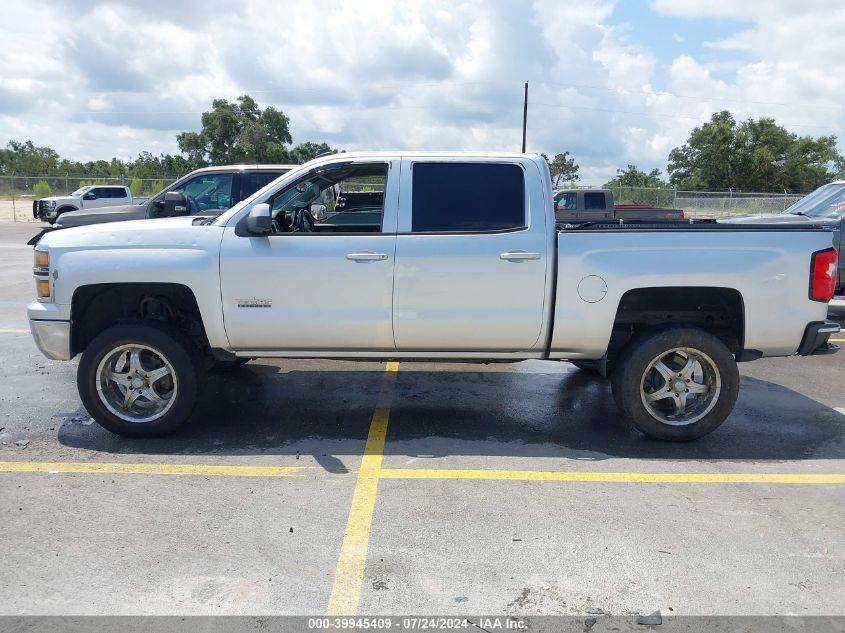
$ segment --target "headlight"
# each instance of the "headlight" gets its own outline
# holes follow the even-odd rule
[[[56,205],[56,201],[44,201],[44,205],[49,208],[54,208]]]
[[[45,274],[49,272],[49,252],[44,250],[34,250],[34,262],[35,272],[38,273],[40,272]]]
[[[36,288],[36,295],[39,300],[49,300],[51,297],[51,284],[49,275],[50,269],[49,252],[45,250],[34,250],[34,272]]]

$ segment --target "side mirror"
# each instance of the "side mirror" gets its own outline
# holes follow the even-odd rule
[[[86,192],[83,196],[83,200],[96,200],[97,198],[96,194],[94,192],[90,191]]]
[[[322,204],[311,204],[310,212],[315,222],[324,222],[327,217],[327,210],[326,205]]]
[[[269,235],[272,231],[272,222],[270,205],[266,203],[261,203],[253,206],[246,219],[246,227],[249,233],[256,235]]]
[[[167,217],[181,216],[187,214],[187,204],[185,196],[179,192],[172,191],[165,194],[164,203],[164,210],[162,216]]]

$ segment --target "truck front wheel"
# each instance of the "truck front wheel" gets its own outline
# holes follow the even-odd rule
[[[52,227],[55,223],[63,213],[76,210],[71,207],[63,207],[58,209],[54,218],[50,219],[45,219]]]
[[[739,391],[739,374],[734,357],[724,343],[714,336],[696,328],[670,327],[641,335],[628,345],[612,375],[612,389],[617,405],[639,431],[652,438],[664,440],[685,441],[697,439],[715,430],[732,411]]]
[[[141,437],[161,436],[172,432],[188,419],[197,402],[203,367],[198,351],[191,341],[179,331],[164,324],[140,322],[116,325],[104,331],[91,341],[82,356],[77,373],[77,383],[80,396],[86,409],[101,426],[119,435]]]

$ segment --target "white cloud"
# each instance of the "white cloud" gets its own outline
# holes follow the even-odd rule
[[[522,81],[530,79],[529,151],[570,151],[581,165],[584,180],[599,183],[628,163],[664,168],[668,151],[684,141],[692,127],[725,107],[741,117],[770,115],[804,133],[844,132],[845,84],[838,80],[845,69],[845,9],[836,1],[806,0],[799,10],[788,0],[653,0],[651,8],[661,15],[689,21],[716,17],[737,23],[732,35],[702,45],[686,30],[669,36],[689,50],[675,59],[661,59],[646,41],[637,44],[637,25],[611,26],[613,0],[534,0],[533,4],[503,0],[290,0],[286,2],[202,0],[146,0],[143,5],[129,0],[63,2],[36,0],[5,6],[0,53],[0,140],[28,138],[54,147],[64,156],[81,159],[135,156],[139,151],[176,152],[176,132],[199,128],[199,115],[216,98],[251,94],[262,106],[275,105],[291,116],[294,141],[323,141],[348,149],[518,149],[521,139]]]

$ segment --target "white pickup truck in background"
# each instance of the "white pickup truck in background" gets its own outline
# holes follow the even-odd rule
[[[142,203],[146,198],[134,201],[129,187],[114,185],[91,185],[81,187],[67,196],[53,196],[33,201],[33,216],[54,225],[57,218],[65,213],[82,209],[93,209]]]
[[[119,434],[140,436],[170,433],[190,417],[210,368],[216,363],[230,366],[256,357],[497,361],[533,359],[567,360],[610,377],[618,408],[643,433],[659,439],[690,440],[715,430],[731,412],[740,389],[736,361],[837,351],[827,340],[840,326],[825,319],[837,275],[831,230],[816,227],[719,225],[711,222],[591,223],[581,227],[557,227],[549,169],[543,157],[521,154],[348,153],[321,158],[294,169],[217,218],[183,217],[99,225],[47,233],[35,248],[36,300],[27,308],[35,343],[48,358],[67,360],[81,353],[77,382],[84,406],[101,425]]]

